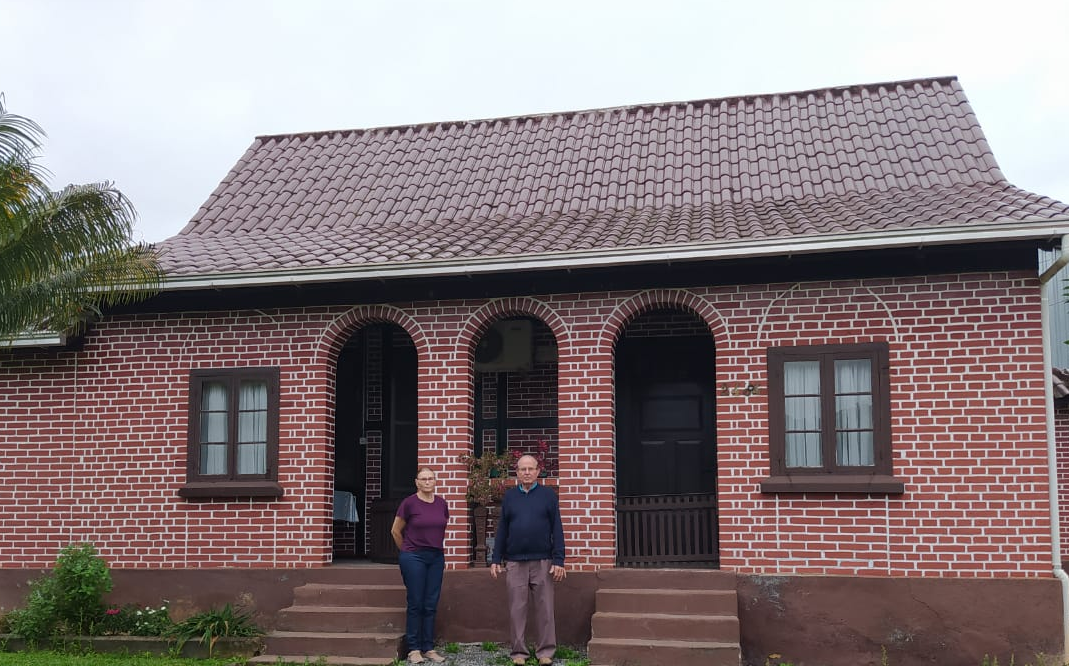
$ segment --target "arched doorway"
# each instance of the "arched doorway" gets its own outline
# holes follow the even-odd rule
[[[339,354],[336,385],[335,432],[334,559],[368,559],[381,562],[395,562],[398,554],[388,531],[398,502],[412,492],[418,451],[417,428],[417,356],[411,337],[398,325],[386,323],[367,325],[353,334]]]
[[[715,401],[715,346],[704,322],[692,313],[679,310],[657,309],[641,315],[628,325],[616,346],[616,429],[618,557],[619,566],[719,566],[716,487],[717,475]]]

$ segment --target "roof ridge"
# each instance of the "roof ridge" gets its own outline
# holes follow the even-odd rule
[[[718,104],[776,98],[802,97],[818,93],[824,94],[902,86],[923,83],[953,83],[959,79],[956,75],[897,80],[806,89],[794,91],[735,95],[723,97],[636,104],[573,110],[554,111],[534,114],[427,122],[359,128],[337,129],[260,135],[254,136],[254,142],[288,139],[298,139],[336,135],[355,135],[426,129],[438,127],[457,127],[471,125],[481,125],[512,121],[540,120],[552,118],[570,118],[583,115],[610,114],[622,112],[635,112],[714,103]]]

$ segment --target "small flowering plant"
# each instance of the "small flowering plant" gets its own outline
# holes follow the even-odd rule
[[[500,502],[507,487],[508,478],[513,465],[514,457],[509,453],[497,453],[485,450],[479,458],[471,455],[463,456],[462,461],[467,465],[469,482],[467,493],[468,502],[475,506],[485,506]]]
[[[120,607],[108,607],[99,622],[98,627],[99,633],[103,635],[125,635],[155,637],[168,635],[173,627],[166,602],[162,605],[157,607],[128,604]]]
[[[166,604],[156,607],[146,606],[142,609],[136,610],[135,614],[136,622],[132,634],[136,636],[162,636],[170,632],[174,624],[169,615],[168,608]]]
[[[538,439],[535,451],[526,451],[518,447],[510,448],[507,452],[499,453],[484,451],[480,457],[468,455],[461,459],[468,468],[469,484],[467,494],[468,503],[475,506],[483,506],[500,503],[509,485],[511,475],[515,468],[517,460],[524,455],[532,455],[539,463],[540,477],[555,476],[558,468],[556,457],[551,457],[548,443],[543,439]]]
[[[512,451],[516,459],[523,455],[531,455],[537,460],[540,470],[540,477],[553,477],[558,475],[558,458],[551,455],[549,444],[545,440],[540,438],[534,451],[524,453],[516,449]]]

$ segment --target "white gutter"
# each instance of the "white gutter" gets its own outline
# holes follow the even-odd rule
[[[1062,567],[1060,535],[1060,510],[1058,498],[1057,453],[1055,434],[1054,401],[1052,380],[1050,374],[1053,367],[1050,326],[1050,305],[1047,293],[1047,283],[1065,266],[1069,263],[1069,235],[1064,235],[1061,241],[1061,253],[1048,269],[1040,275],[1042,337],[1045,380],[1047,455],[1048,455],[1048,486],[1050,510],[1053,570],[1055,576],[1061,582],[1062,598],[1062,611],[1063,643],[1061,663],[1065,663],[1069,657],[1069,577]]]
[[[987,242],[1030,240],[1049,240],[1069,234],[1069,218],[1037,222],[1018,222],[890,231],[880,230],[861,233],[825,235],[802,238],[770,238],[687,245],[587,250],[575,252],[564,252],[412,262],[384,263],[339,267],[319,267],[310,269],[250,271],[172,277],[163,282],[162,291],[293,285],[363,280],[465,276],[539,270],[554,270],[740,258],[750,258],[848,250],[852,251]]]
[[[18,337],[6,340],[0,340],[0,349],[5,348],[44,347],[63,346],[67,344],[67,335],[63,333],[51,331],[44,331],[40,332],[20,334]]]

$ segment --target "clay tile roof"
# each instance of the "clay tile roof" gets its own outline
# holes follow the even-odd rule
[[[465,258],[469,262],[570,252],[672,247],[987,223],[1056,220],[1069,217],[1069,206],[1016,188],[1004,179],[957,79],[951,77],[810,91],[461,122],[258,137],[181,233],[159,244],[163,266],[173,276],[383,265]]]

